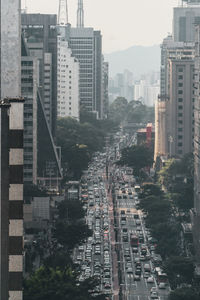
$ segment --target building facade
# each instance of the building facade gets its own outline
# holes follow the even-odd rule
[[[56,28],[57,24],[57,15],[31,14],[22,14],[22,30],[25,41],[31,57],[36,57],[39,62],[39,85],[40,93],[44,108],[47,121],[51,131],[54,138],[56,131],[57,107],[57,32]]]
[[[79,87],[79,63],[76,58],[72,56],[72,52],[68,45],[68,41],[62,35],[58,35],[58,49],[57,76],[58,90],[57,109],[58,117],[72,117],[79,121],[80,110]]]
[[[0,296],[1,300],[22,300],[23,249],[23,125],[23,110],[24,102],[21,96],[21,1],[19,0],[11,1],[0,1],[1,36],[0,47],[1,51],[0,58],[1,80],[0,81],[1,99],[6,99],[1,101],[0,123],[1,153],[1,171],[0,176],[1,190],[0,230]]]

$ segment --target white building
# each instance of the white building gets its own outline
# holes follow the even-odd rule
[[[76,58],[72,56],[72,50],[68,47],[68,43],[62,36],[58,36],[58,43],[57,74],[58,92],[57,107],[58,117],[71,117],[79,120],[80,105],[79,94],[79,63]]]

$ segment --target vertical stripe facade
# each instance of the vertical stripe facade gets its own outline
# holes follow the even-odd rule
[[[10,185],[9,190],[9,300],[22,300],[22,289],[23,267],[23,155],[24,157],[23,148],[23,128],[24,124],[23,117],[23,111],[24,101],[21,99],[11,99],[10,102],[11,105],[10,110],[10,123],[9,128],[10,132],[9,147],[9,181]]]
[[[9,175],[9,119],[8,112],[10,106],[8,102],[6,103],[0,100],[0,300],[8,300],[8,284],[9,280],[8,273],[8,244],[9,246],[8,238],[9,218],[8,214],[9,208]]]

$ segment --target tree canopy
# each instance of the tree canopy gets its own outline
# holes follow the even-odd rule
[[[148,107],[140,102],[138,101],[134,101],[134,100],[129,102],[123,97],[119,97],[115,99],[115,100],[110,106],[109,118],[119,123],[125,121],[135,123],[147,123],[149,122],[154,123],[154,108],[152,107]]]
[[[122,165],[126,165],[133,168],[133,173],[135,176],[139,176],[141,170],[146,167],[150,167],[152,165],[153,161],[153,156],[152,152],[149,148],[144,145],[133,145],[135,146],[128,147],[123,149],[121,153],[121,158],[117,163],[117,164]]]
[[[29,279],[25,280],[24,287],[24,300],[70,300],[68,299],[81,300],[100,299],[104,300],[106,298],[105,295],[99,295],[95,290],[96,285],[97,287],[98,282],[96,279],[90,278],[82,282],[78,282],[76,273],[69,268],[62,270],[58,268],[51,268],[43,266],[35,272]],[[97,294],[96,298],[93,294]]]

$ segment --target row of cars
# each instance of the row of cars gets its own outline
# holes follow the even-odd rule
[[[124,182],[119,184],[119,181],[116,185],[116,197],[117,205],[120,210],[119,218],[119,222],[121,238],[121,242],[123,245],[122,250],[124,265],[124,270],[126,281],[130,282],[128,278],[133,278],[133,281],[138,283],[137,287],[138,291],[133,291],[134,294],[142,295],[149,295],[148,297],[152,299],[165,299],[167,293],[166,288],[168,288],[167,283],[167,275],[163,272],[161,267],[162,263],[161,257],[155,253],[156,247],[155,239],[152,238],[149,230],[145,228],[145,220],[141,212],[137,211],[137,205],[139,202],[138,194],[140,187],[133,188],[132,183]],[[163,298],[161,298],[162,294],[166,294]],[[164,292],[160,291],[164,290]]]
[[[77,260],[81,255],[82,261],[80,261],[82,271],[80,275],[80,281],[90,277],[95,276],[100,282],[98,289],[101,292],[106,292],[106,294],[112,293],[112,263],[110,239],[109,205],[104,180],[104,172],[105,160],[103,155],[93,161],[84,177],[84,206],[86,213],[86,222],[93,233],[92,237],[89,237],[86,243],[77,249]]]

